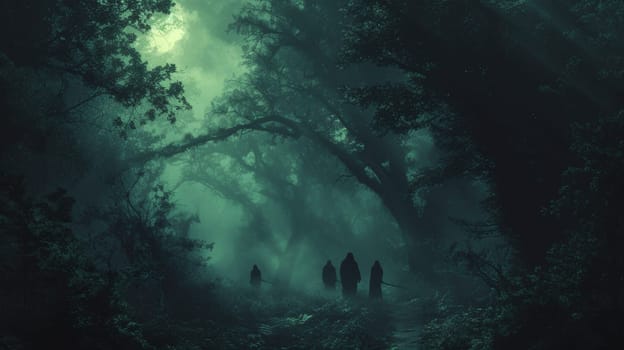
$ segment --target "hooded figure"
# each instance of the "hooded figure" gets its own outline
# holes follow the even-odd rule
[[[340,275],[341,279],[343,296],[348,297],[355,296],[357,291],[357,283],[359,283],[361,279],[360,271],[352,253],[350,251],[342,262],[340,266]]]
[[[383,270],[379,262],[377,259],[371,269],[370,279],[369,286],[369,297],[373,299],[382,299],[381,289],[381,285],[383,280]]]
[[[260,287],[261,283],[261,273],[257,266],[257,265],[254,264],[250,274],[250,283],[252,286],[257,288]]]
[[[331,260],[328,260],[326,264],[323,268],[322,275],[323,282],[326,289],[335,289],[335,287],[337,280],[336,270],[334,266],[332,265]]]

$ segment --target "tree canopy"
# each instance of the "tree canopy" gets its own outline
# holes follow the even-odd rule
[[[420,347],[433,350],[494,349],[608,349],[623,343],[624,281],[624,140],[624,3],[620,0],[214,0],[75,0],[8,1],[0,4],[0,209],[0,348],[23,349],[49,347],[96,349],[296,348],[351,349]],[[324,288],[320,269],[331,261],[337,267],[347,251],[359,264],[361,284],[351,299]],[[143,44],[168,30],[176,35],[165,50]],[[250,287],[250,267],[262,269],[262,282]],[[367,273],[372,263],[383,266],[383,281]],[[362,300],[364,285],[375,286],[376,300]],[[225,83],[215,82],[235,71]]]
[[[181,82],[172,80],[172,75],[176,70],[175,65],[169,64],[150,68],[136,48],[137,36],[150,30],[150,19],[157,14],[168,14],[173,6],[172,0],[111,1],[83,0],[77,1],[36,1],[24,2],[12,1],[4,2],[0,8],[0,19],[2,62],[3,70],[11,69],[30,68],[46,74],[59,85],[59,90],[64,94],[70,78],[76,78],[93,91],[88,97],[72,106],[63,106],[63,100],[49,112],[59,114],[65,113],[99,96],[106,95],[125,107],[134,107],[145,105],[146,109],[144,113],[121,116],[115,119],[116,125],[132,128],[163,115],[171,122],[175,122],[177,112],[190,107],[184,96],[184,90]]]

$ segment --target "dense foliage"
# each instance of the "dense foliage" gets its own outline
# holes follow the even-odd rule
[[[86,1],[8,1],[0,5],[0,68],[3,73],[2,88],[3,104],[10,108],[3,114],[8,117],[9,127],[17,127],[21,118],[19,102],[28,91],[17,91],[21,96],[14,96],[11,91],[25,78],[31,89],[57,90],[49,106],[42,106],[50,117],[60,118],[79,107],[101,96],[108,96],[125,107],[144,106],[144,112],[127,114],[115,117],[114,122],[123,129],[132,128],[163,115],[172,123],[176,121],[176,113],[190,107],[184,96],[184,90],[181,82],[172,80],[172,75],[176,70],[175,65],[169,64],[150,68],[136,48],[137,36],[150,30],[150,19],[157,13],[168,13],[173,5],[171,0],[122,1]],[[90,90],[81,99],[72,98],[72,81],[77,79]],[[29,79],[19,75],[29,74],[32,69],[38,76]],[[6,135],[10,135],[9,128],[4,128]]]
[[[402,132],[415,128],[428,127],[448,155],[446,164],[432,172],[433,176],[449,177],[469,170],[492,184],[492,208],[497,215],[499,226],[517,252],[515,264],[509,273],[498,270],[483,274],[488,265],[473,254],[463,253],[457,255],[499,292],[492,306],[468,307],[441,317],[427,326],[422,339],[428,349],[501,349],[610,348],[623,342],[617,331],[623,324],[614,315],[622,311],[624,291],[621,250],[622,171],[621,119],[623,83],[621,71],[624,54],[621,38],[616,34],[622,27],[622,3],[618,1],[467,1],[418,2],[350,1],[349,9],[355,20],[349,33],[345,59],[400,67],[410,75],[409,83],[394,86],[382,85],[353,91],[354,100],[375,107],[379,126]],[[439,117],[431,112],[437,103],[449,112]]]
[[[0,347],[10,349],[66,348],[89,349],[377,349],[403,345],[428,349],[621,349],[624,325],[624,216],[624,2],[617,0],[245,0],[229,28],[241,41],[244,69],[213,102],[205,119],[192,121],[193,131],[170,128],[189,106],[174,64],[150,65],[139,52],[138,37],[148,34],[155,17],[172,13],[173,0],[56,0],[52,1],[4,1],[0,6],[0,165]],[[275,278],[258,290],[244,289],[232,279],[218,279],[210,270],[209,252],[220,247],[191,235],[191,228],[219,210],[211,202],[201,214],[178,205],[176,197],[188,183],[226,201],[242,212],[236,230],[234,257],[226,257],[237,273],[261,251]],[[303,293],[295,288],[316,269],[301,257],[333,256],[361,248],[365,241],[384,265],[387,275],[401,280],[384,286],[384,303],[337,299],[329,292]],[[219,230],[218,222],[209,222],[201,230]],[[177,163],[161,159],[176,156]]]

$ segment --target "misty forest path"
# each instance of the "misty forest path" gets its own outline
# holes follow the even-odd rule
[[[414,318],[414,309],[407,307],[397,307],[392,310],[391,317],[394,323],[393,339],[392,343],[391,350],[414,350],[418,349],[418,337],[423,326],[421,321]]]

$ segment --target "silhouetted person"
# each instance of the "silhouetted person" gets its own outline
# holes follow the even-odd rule
[[[352,253],[349,252],[346,257],[342,262],[340,266],[340,275],[342,286],[342,290],[343,296],[348,297],[355,296],[357,291],[357,283],[359,283],[361,279],[360,271]]]
[[[254,264],[250,274],[250,283],[252,286],[257,288],[260,287],[262,279],[261,278],[261,273],[257,266],[257,265]]]
[[[325,286],[326,289],[335,289],[336,284],[337,280],[336,270],[335,268],[332,264],[330,260],[328,260],[326,264],[323,268],[322,275],[323,282]]]
[[[373,299],[382,299],[381,289],[381,285],[383,280],[383,270],[378,260],[376,260],[373,265],[371,269],[370,279],[369,284],[369,297]]]

